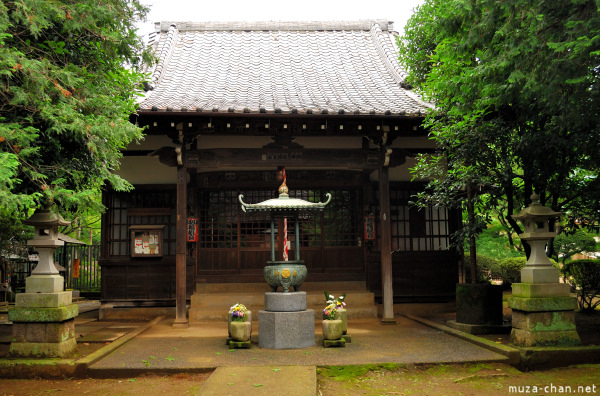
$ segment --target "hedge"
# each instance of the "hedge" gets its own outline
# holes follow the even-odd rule
[[[485,255],[477,254],[476,258],[477,260],[477,283],[483,283],[488,282],[492,279],[499,261],[497,259]],[[471,274],[470,269],[470,255],[466,252],[464,256],[464,261],[466,276],[466,283],[470,283]]]
[[[505,289],[509,288],[513,283],[519,283],[521,280],[521,271],[525,266],[528,258],[524,257],[519,257],[507,258],[500,261],[497,267],[497,272],[492,274],[493,278],[499,278],[503,280],[503,285]],[[559,268],[559,267],[556,261],[552,259],[549,259],[552,264],[555,268]]]
[[[576,287],[579,306],[582,311],[593,311],[596,307],[600,305],[600,297],[594,301],[595,296],[600,295],[600,260],[594,259],[583,259],[579,260],[575,260],[565,263],[563,269],[563,273],[571,284]]]

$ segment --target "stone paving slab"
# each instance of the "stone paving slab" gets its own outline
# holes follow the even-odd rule
[[[422,363],[509,362],[507,357],[404,317],[398,317],[398,325],[381,325],[377,319],[360,319],[349,321],[347,330],[353,334],[352,343],[348,343],[345,348],[322,348],[321,321],[315,323],[316,333],[316,346],[300,349],[275,350],[258,347],[257,323],[253,321],[252,349],[229,349],[224,343],[227,333],[227,324],[218,322],[204,322],[185,329],[172,328],[172,319],[165,320],[142,333],[91,366],[88,374],[102,376],[103,371],[108,373],[120,370],[197,371],[218,367],[259,366],[312,366],[387,363],[417,364]]]
[[[124,330],[118,331],[114,329],[105,329],[92,332],[88,334],[77,339],[78,342],[86,342],[95,343],[110,342],[114,341],[119,338],[128,333],[129,330]]]
[[[215,370],[201,388],[199,394],[206,396],[270,395],[303,396],[314,396],[316,392],[316,366],[285,366],[245,367],[220,367]]]
[[[109,326],[112,329],[132,329],[137,328],[144,325],[148,323],[149,322],[143,321],[139,322],[116,322],[116,324],[113,324]]]
[[[94,332],[100,331],[109,327],[115,324],[115,322],[99,322],[92,322],[81,324],[75,322],[75,336],[78,341],[82,338]]]

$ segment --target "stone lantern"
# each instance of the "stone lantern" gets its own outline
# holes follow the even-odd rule
[[[37,211],[22,223],[34,226],[34,238],[28,241],[28,245],[33,247],[39,252],[39,262],[26,281],[26,291],[16,295],[15,307],[9,311],[9,320],[13,322],[13,331],[9,355],[16,357],[64,357],[69,355],[76,349],[76,341],[74,337],[74,319],[78,314],[78,306],[72,303],[72,291],[64,291],[64,278],[60,275],[53,262],[53,254],[57,247],[61,246],[65,243],[58,239],[58,227],[70,224],[59,215],[52,213],[49,208]]]
[[[539,197],[533,193],[531,205],[525,208],[517,215],[512,215],[513,219],[522,221],[525,231],[518,236],[530,245],[531,251],[529,258],[525,266],[521,271],[521,283],[512,284],[512,297],[509,301],[509,306],[512,310],[512,321],[511,342],[516,345],[529,347],[534,346],[546,346],[577,345],[581,343],[575,327],[574,311],[577,306],[576,298],[570,296],[570,285],[563,283],[559,283],[559,270],[554,267],[546,255],[546,246],[550,239],[556,236],[556,232],[550,225],[550,220],[559,218],[561,214],[537,202]]]
[[[546,246],[550,239],[554,238],[558,234],[552,229],[550,229],[550,220],[559,218],[562,213],[553,211],[552,209],[542,205],[536,201],[540,198],[535,194],[531,197],[532,203],[518,214],[512,216],[513,219],[522,221],[525,231],[518,236],[530,245],[531,249],[530,255],[525,267],[521,270],[521,282],[533,284],[536,283],[558,283],[560,274],[558,269],[553,266],[546,254]]]

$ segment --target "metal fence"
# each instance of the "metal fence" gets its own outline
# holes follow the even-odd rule
[[[59,265],[65,269],[60,271],[65,280],[65,289],[71,289],[78,290],[82,292],[100,292],[101,278],[101,270],[98,261],[100,249],[100,245],[66,245],[58,248],[55,252],[54,257],[55,264]]]

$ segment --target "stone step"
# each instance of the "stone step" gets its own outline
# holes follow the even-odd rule
[[[196,293],[219,293],[242,292],[244,293],[259,292],[263,293],[272,290],[265,281],[260,283],[196,283]],[[365,281],[347,281],[335,282],[306,282],[301,285],[300,291],[318,291],[322,293],[325,291],[342,290],[342,292],[363,291],[367,290]]]
[[[225,283],[213,284],[197,283],[196,291],[191,297],[191,302],[189,312],[189,322],[214,321],[226,321],[229,308],[236,303],[241,303],[253,312],[253,320],[257,320],[259,310],[264,310],[264,293],[272,291],[266,283]],[[326,303],[324,293],[325,289],[336,298],[345,293],[348,306],[348,318],[377,318],[377,307],[374,301],[374,294],[366,290],[366,283],[362,281],[346,281],[344,282],[306,282],[301,286],[301,290],[307,292],[307,308],[315,311],[315,319],[320,319]]]
[[[228,310],[234,303],[240,303],[249,306],[264,308],[264,292],[244,293],[234,292],[232,293],[194,293],[191,297],[191,308],[205,309],[219,309]],[[345,301],[350,306],[375,305],[373,292],[365,291],[355,291],[347,293]],[[323,292],[311,291],[307,291],[307,306],[320,306],[325,307],[326,301]],[[344,292],[332,290],[328,292],[335,297],[339,297]]]
[[[258,311],[264,309],[264,293],[258,292],[253,293],[196,293],[192,295],[189,313],[190,322],[213,321],[226,321],[229,308],[236,303],[244,304],[247,308],[253,312],[253,320],[256,320]],[[374,294],[367,291],[347,293],[346,300],[348,307],[348,316],[353,319],[360,318],[373,318],[377,317],[377,307],[374,301]],[[315,291],[308,291],[306,296],[307,300],[307,308],[315,311],[315,319],[320,319],[322,311],[326,305],[324,293]],[[343,292],[330,291],[331,294],[337,297]]]
[[[188,314],[190,323],[196,323],[208,321],[221,321],[226,322],[228,318],[227,315],[227,310],[219,309],[201,309],[190,307]],[[353,306],[347,310],[348,319],[377,318],[377,307],[374,305],[364,305],[362,306]],[[318,305],[320,306],[309,306],[306,308],[314,310],[315,315],[315,320],[321,320],[324,306]],[[246,306],[252,313],[252,320],[253,322],[258,320],[258,311],[263,309],[264,307],[258,307]]]

